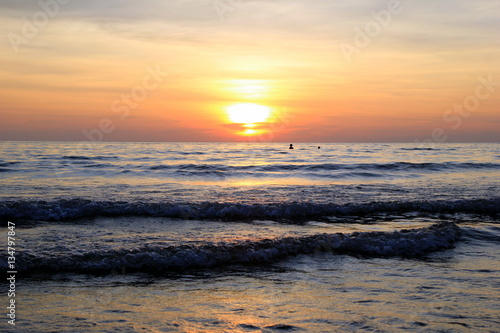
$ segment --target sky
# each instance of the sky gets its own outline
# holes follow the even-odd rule
[[[51,141],[225,142],[230,141],[279,142],[500,142],[500,2],[496,0],[463,1],[459,0],[352,0],[348,1],[304,0],[154,0],[145,1],[103,0],[0,0],[0,140]]]

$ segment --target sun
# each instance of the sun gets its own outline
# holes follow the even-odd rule
[[[257,104],[251,103],[240,103],[231,105],[226,108],[227,113],[231,122],[235,123],[244,124],[249,124],[260,123],[264,122],[268,119],[271,114],[271,110],[269,107]]]

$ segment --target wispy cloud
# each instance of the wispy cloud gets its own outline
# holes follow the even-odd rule
[[[254,81],[273,82],[267,102],[292,107],[303,123],[293,124],[298,136],[308,132],[328,132],[328,128],[347,128],[354,120],[346,116],[351,113],[369,114],[375,112],[372,122],[381,121],[380,132],[385,137],[387,130],[383,119],[390,119],[398,129],[404,121],[384,116],[400,114],[411,127],[417,113],[425,125],[441,117],[442,109],[469,93],[478,76],[491,74],[500,82],[498,32],[500,28],[500,2],[493,0],[464,1],[398,0],[351,1],[297,0],[240,0],[221,20],[211,0],[150,0],[146,2],[119,0],[58,1],[0,0],[0,24],[3,37],[0,41],[0,86],[0,113],[6,113],[20,105],[36,122],[36,113],[42,119],[48,107],[53,107],[63,116],[68,103],[74,102],[79,116],[82,109],[87,109],[90,117],[106,116],[112,99],[136,84],[148,64],[159,63],[172,74],[158,89],[145,106],[150,112],[137,112],[136,117],[154,117],[142,120],[144,124],[153,124],[165,114],[182,120],[175,125],[185,129],[181,138],[202,133],[199,138],[216,137],[211,127],[221,123],[219,118],[209,122],[208,112],[222,103],[254,97],[236,94],[228,85],[234,82]],[[403,8],[373,34],[366,46],[358,47],[349,64],[339,46],[343,43],[354,44],[358,33],[377,20],[374,15],[386,9],[395,1]],[[498,98],[495,94],[480,110],[482,119],[498,120]],[[42,4],[58,4],[58,12],[40,27],[33,20],[34,15],[45,12]],[[25,39],[14,48],[8,34],[15,34]],[[24,36],[27,24],[34,24],[37,32],[28,38]],[[326,117],[311,117],[312,112],[336,115],[324,124]],[[406,133],[395,129],[392,134],[400,139]],[[27,132],[31,129],[27,126],[18,129]],[[115,137],[127,136],[118,131]]]

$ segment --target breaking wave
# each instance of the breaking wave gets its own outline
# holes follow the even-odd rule
[[[274,263],[287,257],[302,254],[313,254],[317,252],[331,252],[335,254],[350,254],[368,256],[391,256],[418,257],[427,253],[452,247],[460,237],[460,229],[454,224],[446,221],[426,227],[389,232],[356,232],[348,234],[339,233],[333,234],[321,234],[299,237],[288,237],[255,241],[248,240],[235,243],[216,243],[212,244],[167,246],[150,245],[134,248],[106,250],[97,249],[86,253],[48,254],[18,252],[17,269],[22,272],[41,272],[54,274],[59,272],[96,273],[107,273],[129,271],[156,272],[182,271],[190,269],[209,268],[236,265],[260,265]],[[1,266],[6,266],[6,262],[2,261]]]
[[[246,171],[261,172],[314,171],[332,171],[353,170],[361,172],[363,171],[384,170],[406,171],[417,170],[440,171],[468,169],[500,169],[500,164],[496,163],[457,163],[453,162],[435,163],[392,162],[394,163],[369,163],[347,164],[339,163],[305,164],[271,164],[259,166],[253,165],[237,165],[215,164],[162,164],[150,166],[149,169],[154,170],[211,171],[232,172]]]
[[[271,219],[275,220],[286,219],[301,219],[353,215],[363,216],[368,214],[417,212],[424,213],[450,213],[500,214],[500,197],[488,199],[474,199],[431,201],[400,201],[340,204],[328,204],[305,202],[279,203],[269,204],[256,204],[205,202],[199,203],[139,202],[117,201],[96,201],[85,199],[79,199],[44,201],[35,200],[31,201],[7,201],[0,204],[0,218],[7,219],[45,221],[62,221],[88,217],[103,216],[129,216],[162,217],[209,220],[226,220]]]

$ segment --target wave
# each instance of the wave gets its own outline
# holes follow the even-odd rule
[[[22,163],[21,162],[15,161],[11,162],[0,162],[0,167],[6,167],[18,164]]]
[[[419,170],[426,171],[468,170],[481,169],[500,169],[500,163],[474,163],[470,162],[462,163],[449,162],[439,163],[422,163],[400,162],[395,162],[391,163],[367,163],[351,164],[333,163],[311,164],[272,164],[260,166],[256,165],[243,165],[233,166],[221,164],[168,164],[154,165],[149,167],[150,170],[171,170],[194,171],[215,171],[220,172],[243,171],[268,172],[310,171],[335,171],[348,170],[365,171],[382,170],[405,171]]]
[[[342,178],[359,178],[396,177],[421,176],[427,173],[490,171],[500,170],[500,163],[488,162],[479,163],[469,162],[416,163],[412,162],[364,163],[338,163],[306,161],[294,161],[261,165],[228,165],[224,163],[209,163],[205,161],[198,163],[173,163],[176,158],[172,157],[165,161],[158,161],[150,163],[140,160],[136,163],[132,161],[122,161],[116,156],[85,156],[69,155],[59,158],[60,164],[51,164],[46,167],[60,169],[78,167],[73,171],[88,172],[85,170],[100,169],[105,168],[108,175],[119,174],[126,170],[133,174],[139,174],[144,175],[144,171],[151,176],[184,177],[230,178],[247,177],[284,177],[297,176],[301,177],[337,179]],[[0,162],[0,173],[18,172],[15,165],[20,162]],[[40,166],[34,165],[28,168],[24,167],[22,171],[39,171]]]
[[[243,220],[260,219],[283,220],[299,220],[317,218],[325,218],[339,216],[363,216],[371,214],[387,213],[394,214],[417,212],[424,214],[444,214],[465,213],[500,215],[500,196],[489,199],[475,199],[431,201],[391,201],[387,202],[355,203],[341,205],[332,203],[328,204],[301,202],[266,204],[221,203],[217,202],[187,203],[156,202],[98,201],[83,199],[60,200],[48,201],[27,201],[19,200],[0,203],[0,218],[12,220],[50,221],[64,221],[97,216],[129,216],[162,217],[205,220]]]
[[[500,246],[500,227],[489,224],[491,225],[479,226],[466,226],[462,227],[464,238],[484,242],[491,244],[494,244],[494,246]]]
[[[424,148],[414,147],[410,147],[412,148],[399,148],[399,150],[412,151],[436,151],[443,150],[443,149],[433,148],[428,147]],[[453,148],[447,148],[449,149],[444,149],[445,150],[456,150]]]
[[[205,155],[208,153],[202,152],[177,152],[178,154],[185,155]]]
[[[217,243],[213,244],[168,246],[148,245],[132,249],[96,250],[81,254],[71,254],[47,255],[18,252],[17,270],[21,272],[43,272],[53,274],[61,272],[94,273],[107,273],[129,271],[154,272],[184,271],[190,269],[208,268],[237,265],[260,265],[274,263],[287,257],[302,254],[313,254],[317,252],[331,252],[337,254],[349,254],[369,256],[391,256],[418,257],[428,253],[452,247],[460,236],[460,230],[454,223],[444,222],[419,229],[408,229],[390,232],[356,232],[349,234],[322,234],[299,237],[290,237],[252,241],[248,240],[236,243]],[[3,260],[0,265],[5,271],[7,263]]]
[[[14,161],[9,162],[1,161],[0,162],[0,172],[13,172],[18,171],[9,167],[13,166],[17,164],[19,164],[22,162]]]
[[[86,168],[109,168],[109,165],[103,164],[94,163],[90,164],[87,164],[81,167]]]
[[[118,157],[116,156],[87,156],[69,155],[65,155],[67,156],[63,156],[62,159],[69,160],[107,160],[118,159]]]

